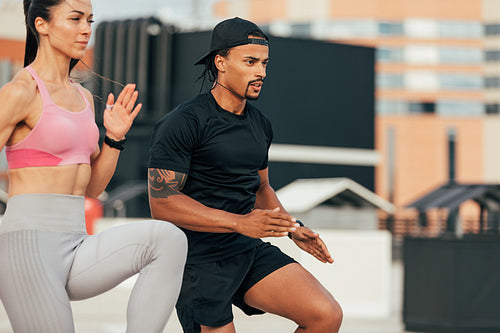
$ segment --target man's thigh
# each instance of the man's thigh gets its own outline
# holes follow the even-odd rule
[[[244,296],[249,289],[272,272],[284,266],[296,261],[284,254],[277,247],[264,243],[258,247],[232,257],[213,262],[193,265],[186,265],[181,293],[176,307],[179,319],[186,332],[198,332],[200,326],[215,327],[222,327],[232,322],[232,303],[243,310],[247,315],[262,314],[264,311],[248,306],[244,301]]]
[[[281,268],[268,275],[257,283],[246,293],[244,298],[245,303],[252,307],[290,319],[300,325],[307,322],[316,315],[316,311],[318,311],[325,306],[338,306],[337,302],[328,290],[322,286],[320,282],[310,273],[298,263],[292,263]]]
[[[245,314],[250,315],[262,314],[266,311],[251,306],[245,302],[245,294],[257,284],[269,275],[285,266],[296,262],[295,260],[284,253],[277,247],[269,243],[264,243],[254,249],[251,263],[249,270],[233,298],[233,304],[240,308]]]
[[[250,268],[251,263],[248,263],[248,256],[246,252],[232,257],[213,262],[198,264],[188,264],[185,268],[181,292],[176,306],[178,318],[185,332],[200,332],[200,326],[216,327],[220,327],[231,323],[233,319],[232,308],[232,298],[240,286]]]

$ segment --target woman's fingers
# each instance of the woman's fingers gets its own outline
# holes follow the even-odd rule
[[[133,121],[137,115],[142,108],[142,104],[136,105],[135,107],[138,97],[138,91],[135,90],[136,84],[127,84],[122,90],[119,95],[115,102],[114,100],[114,96],[111,92],[108,96],[107,105],[119,105],[125,110],[129,112]]]
[[[133,109],[138,97],[138,91],[133,91],[133,92],[130,99],[129,99],[128,103],[124,105],[124,106],[126,110],[131,110]]]
[[[142,107],[142,103],[139,103],[135,108],[130,115],[130,117],[132,121],[135,120],[135,119]]]
[[[129,88],[129,89],[124,96],[122,102],[121,100],[121,105],[127,110],[131,110],[133,106],[133,104],[128,108],[130,102],[133,98],[133,96],[138,94],[137,90],[136,92],[135,89],[135,85],[131,85]]]
[[[114,95],[111,93],[109,93],[107,99],[107,105],[112,106],[114,103]]]
[[[134,84],[127,84],[122,90],[119,95],[116,101],[117,104],[123,105],[125,96],[130,93],[130,90],[133,89]]]

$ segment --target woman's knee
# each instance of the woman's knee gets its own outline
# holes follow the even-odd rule
[[[169,222],[154,220],[150,221],[154,226],[154,238],[158,249],[161,249],[169,254],[170,258],[174,252],[181,258],[185,260],[187,253],[187,248],[188,244],[186,235],[182,230],[173,224]]]

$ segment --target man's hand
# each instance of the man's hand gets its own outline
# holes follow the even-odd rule
[[[309,253],[322,262],[327,263],[333,263],[333,260],[324,242],[319,236],[319,234],[314,232],[310,229],[306,227],[299,227],[295,232],[291,233],[292,239],[298,247],[305,251]]]
[[[289,232],[295,232],[299,226],[295,221],[297,220],[287,214],[281,213],[279,208],[272,210],[268,210],[256,209],[246,215],[242,215],[236,224],[236,229],[238,233],[254,238],[275,237],[280,237],[287,236]]]

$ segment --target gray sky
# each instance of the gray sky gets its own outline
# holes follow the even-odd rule
[[[212,4],[218,0],[92,0],[93,9],[96,23],[106,20],[120,19],[147,16],[158,16],[174,23],[178,22],[185,23],[197,12],[197,20],[205,22],[213,20],[212,13]],[[0,4],[6,1],[22,2],[22,0],[0,0]],[[192,10],[197,7],[197,11]]]
[[[181,21],[192,17],[196,12],[199,19],[204,20],[210,19],[212,15],[212,5],[217,0],[117,0],[93,0],[93,9],[96,17],[100,20],[104,20],[138,16],[165,16],[170,19]],[[197,7],[197,11],[193,10]]]

